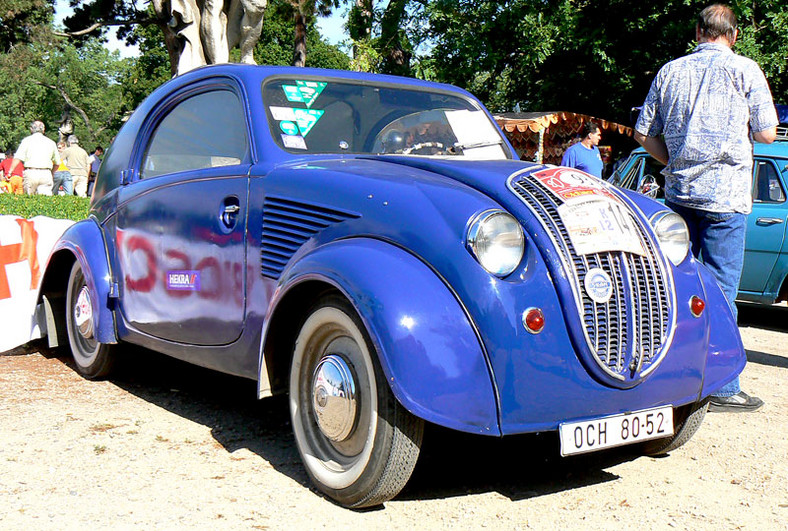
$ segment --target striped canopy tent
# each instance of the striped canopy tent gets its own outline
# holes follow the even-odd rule
[[[551,164],[559,164],[565,150],[575,141],[584,123],[592,121],[599,125],[603,134],[600,150],[605,158],[611,156],[611,145],[621,151],[627,151],[635,147],[632,128],[613,122],[583,114],[561,111],[556,112],[506,113],[494,115],[496,121],[515,148],[521,160],[525,160]]]

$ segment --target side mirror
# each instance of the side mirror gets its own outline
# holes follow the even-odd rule
[[[643,177],[643,178],[636,191],[641,194],[653,199],[657,199],[660,191],[660,187],[655,177],[651,175],[647,175]]]

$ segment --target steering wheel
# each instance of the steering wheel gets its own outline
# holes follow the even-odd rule
[[[426,148],[433,148],[444,149],[443,143],[430,141],[431,142],[423,142],[417,143],[407,148],[402,149],[397,151],[396,153],[406,154],[410,154],[414,151]]]

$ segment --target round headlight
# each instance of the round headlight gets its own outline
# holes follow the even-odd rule
[[[524,237],[521,226],[514,217],[504,211],[496,210],[481,212],[470,224],[467,239],[467,244],[472,253],[485,270],[495,275],[503,277],[511,273],[521,261],[524,250]]]
[[[681,216],[673,212],[661,211],[654,215],[650,220],[663,252],[675,266],[680,264],[686,257],[690,248],[690,241],[689,232],[686,224]]]

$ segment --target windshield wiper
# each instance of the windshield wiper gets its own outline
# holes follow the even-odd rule
[[[500,139],[494,141],[492,140],[473,143],[456,143],[447,150],[450,153],[454,154],[458,154],[460,150],[473,149],[477,148],[493,146],[498,145],[503,145],[503,141]]]

